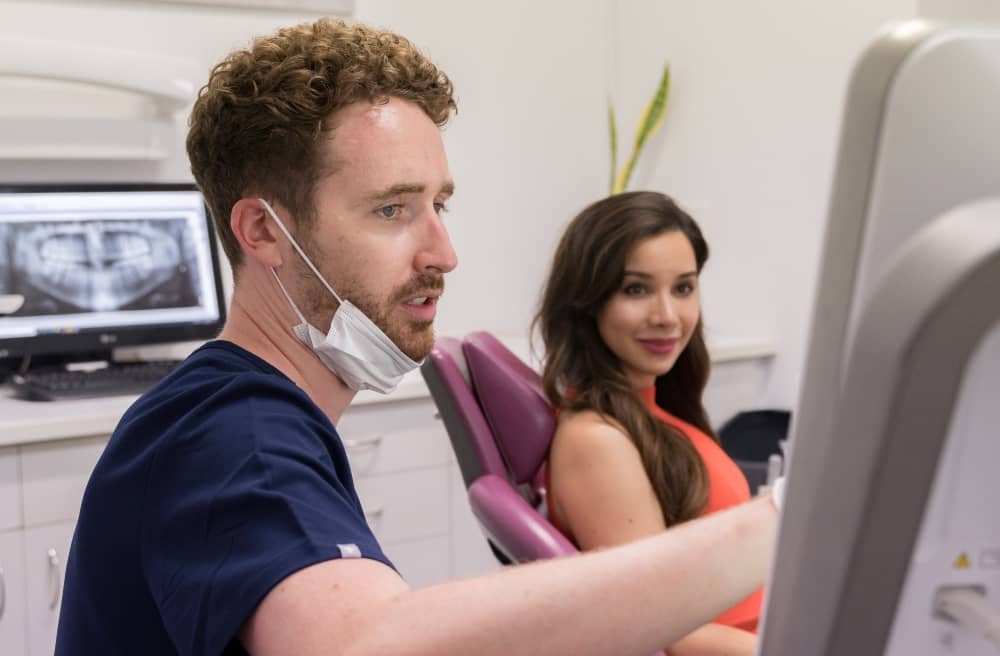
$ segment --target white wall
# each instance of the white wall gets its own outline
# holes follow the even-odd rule
[[[461,259],[441,309],[439,332],[454,335],[481,328],[519,337],[525,333],[555,243],[565,224],[581,207],[607,193],[608,162],[605,99],[611,93],[619,118],[620,162],[625,157],[639,112],[655,86],[664,59],[671,63],[673,86],[666,124],[641,161],[631,188],[656,188],[675,196],[703,224],[713,252],[704,280],[705,308],[710,340],[759,339],[776,344],[777,357],[756,404],[794,408],[806,349],[820,250],[849,75],[862,50],[886,24],[922,15],[955,19],[1000,19],[1000,4],[994,0],[846,0],[834,3],[811,0],[580,0],[457,2],[450,0],[357,0],[357,19],[398,30],[425,48],[456,82],[460,111],[445,136],[459,190],[448,222]]]
[[[444,133],[457,190],[447,220],[459,257],[459,268],[449,277],[436,328],[440,334],[461,334],[483,328],[507,335],[524,337],[563,222],[604,190],[606,170],[605,101],[607,48],[605,3],[600,0],[574,0],[463,2],[452,0],[357,0],[356,16],[359,20],[399,31],[426,50],[454,81],[460,111]]]
[[[0,0],[0,39],[10,36],[76,43],[119,50],[154,53],[189,60],[194,71],[200,71],[202,77],[193,81],[197,87],[206,82],[211,66],[233,48],[246,46],[255,35],[269,32],[277,27],[318,16],[302,12],[250,11],[213,7],[196,7],[156,2],[101,0]],[[147,181],[151,180],[188,181],[190,174],[184,144],[189,107],[176,113],[176,137],[170,158],[157,162],[117,161],[0,161],[0,179],[23,181]],[[5,76],[0,84],[6,102],[0,104],[0,117],[63,117],[67,120],[82,116],[143,116],[148,107],[131,95],[53,82],[25,82]],[[15,63],[5,62],[3,68],[17,68]],[[129,59],[126,55],[108,65]],[[0,135],[9,126],[1,125]]]
[[[883,23],[916,15],[983,18],[997,13],[993,0],[847,0],[837,3],[794,0],[660,0],[574,0],[461,2],[454,0],[356,0],[356,19],[400,31],[426,50],[455,82],[460,112],[444,132],[458,191],[447,220],[461,260],[441,307],[439,332],[452,335],[483,328],[514,337],[525,334],[558,234],[575,211],[606,193],[608,172],[605,98],[609,90],[616,102],[622,148],[628,145],[638,113],[653,88],[664,60],[671,61],[673,85],[667,120],[659,137],[647,149],[631,188],[658,188],[676,197],[703,224],[713,252],[704,280],[705,310],[711,338],[767,338],[778,346],[778,356],[760,403],[792,407],[802,365],[846,83],[854,60]],[[157,50],[191,58],[206,70],[231,48],[246,44],[251,36],[312,16],[293,12],[251,12],[105,0],[46,1],[0,0],[0,34],[37,34],[51,39],[84,36],[94,42]],[[186,161],[177,158],[159,167],[0,164],[0,179],[36,179],[40,176],[85,179],[156,175],[173,180],[187,176]],[[56,102],[45,111],[61,111]]]
[[[702,284],[708,334],[717,338],[758,337],[774,340],[779,351],[760,404],[794,408],[806,345],[819,255],[846,86],[853,62],[885,22],[914,16],[915,0],[847,0],[836,3],[794,0],[704,0],[700,2],[619,0],[616,5],[614,98],[629,135],[639,112],[655,86],[660,66],[668,59],[673,73],[671,98],[663,131],[651,145],[631,188],[655,188],[673,195],[701,223],[713,251]]]
[[[918,11],[920,16],[947,21],[964,22],[987,21],[993,23],[1000,23],[1000,3],[996,0],[918,0]]]
[[[355,19],[399,31],[431,55],[455,82],[460,112],[444,133],[458,190],[447,220],[461,260],[457,274],[450,277],[438,325],[441,334],[460,334],[481,328],[512,336],[524,336],[562,222],[603,190],[605,171],[604,101],[607,76],[606,4],[601,0],[556,0],[465,3],[452,0],[356,0]],[[5,34],[86,41],[125,49],[148,50],[188,58],[203,70],[205,81],[211,66],[233,48],[245,46],[252,37],[318,14],[185,6],[181,4],[79,0],[0,0],[0,39]],[[187,110],[179,113],[175,156],[161,164],[32,162],[0,162],[0,180],[107,180],[190,179],[183,144]],[[79,115],[83,99],[98,109],[121,105],[121,94],[76,93],[69,104],[64,86],[7,82],[0,89],[31,90],[21,107],[0,104],[0,119],[15,114]]]

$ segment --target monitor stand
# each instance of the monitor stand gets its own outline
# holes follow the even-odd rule
[[[73,353],[51,354],[33,354],[21,357],[0,358],[0,382],[5,382],[9,376],[15,373],[23,374],[32,371],[59,369],[72,370],[92,370],[106,367],[113,363],[113,353],[111,349]]]

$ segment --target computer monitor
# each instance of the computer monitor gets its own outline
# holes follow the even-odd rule
[[[1000,616],[1000,523],[995,506],[1000,495],[1000,221],[1000,29],[943,27],[915,20],[883,33],[858,62],[849,88],[802,390],[792,429],[785,501],[768,589],[758,653],[768,656],[843,656],[937,654],[995,654],[997,648],[934,609],[942,591],[959,588],[975,591]]]
[[[191,184],[0,185],[0,298],[7,299],[7,310],[20,306],[11,314],[0,317],[0,360],[9,363],[29,357],[36,360],[69,360],[110,353],[113,347],[179,342],[214,337],[226,318],[214,231],[201,193]]]

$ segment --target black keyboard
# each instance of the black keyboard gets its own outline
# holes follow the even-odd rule
[[[102,368],[91,370],[67,370],[63,368],[41,369],[13,375],[10,381],[16,395],[27,400],[48,401],[140,394],[150,388],[167,375],[178,365],[179,361],[169,360],[131,363],[114,363]]]

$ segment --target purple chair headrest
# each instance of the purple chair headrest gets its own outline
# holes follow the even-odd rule
[[[443,336],[435,341],[434,347],[422,370],[446,426],[464,478],[467,485],[483,474],[494,474],[506,477],[506,468],[491,431],[473,392],[469,371],[460,340]]]
[[[555,416],[543,393],[539,375],[486,331],[469,334],[462,342],[462,348],[480,405],[496,439],[500,451],[510,470],[516,484],[533,483],[533,478],[546,458],[556,425]]]
[[[453,367],[462,378],[466,387],[471,389],[472,383],[468,369],[462,349],[462,345],[460,340],[452,337],[441,337],[435,340],[434,347],[431,354],[431,358],[439,364],[445,363],[445,367]],[[458,380],[453,381],[457,387],[461,387]]]

